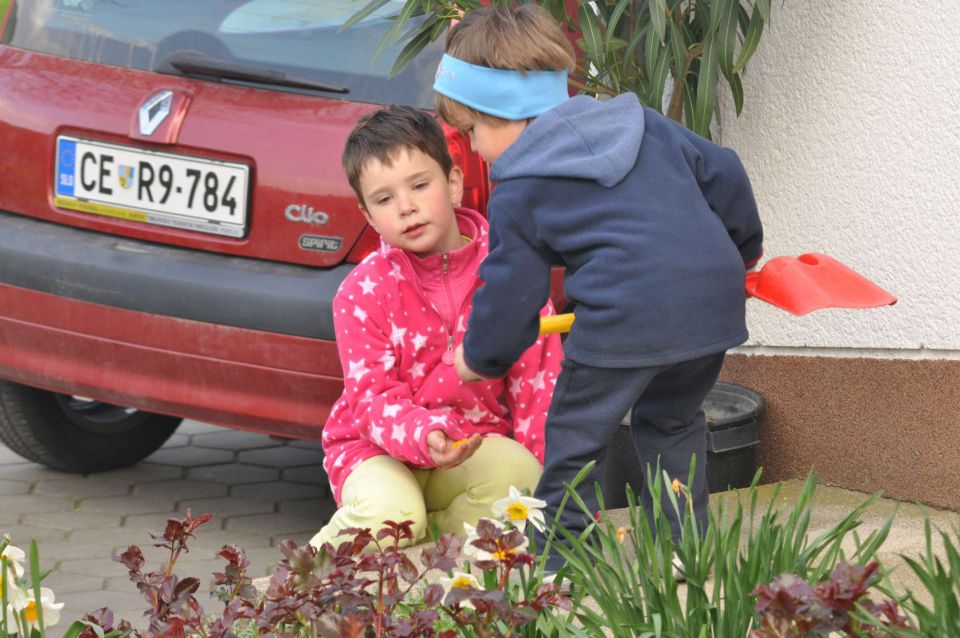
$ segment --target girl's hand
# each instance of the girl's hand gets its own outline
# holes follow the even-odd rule
[[[463,346],[461,343],[457,348],[454,355],[454,364],[457,372],[462,381],[469,382],[484,381],[486,379],[472,371],[466,364],[463,353]]]
[[[430,453],[433,460],[439,468],[445,469],[454,467],[462,463],[475,453],[482,441],[482,437],[479,433],[473,435],[459,444],[440,430],[433,430],[427,436],[427,442]]]

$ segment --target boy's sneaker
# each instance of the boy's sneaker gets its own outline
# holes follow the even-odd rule
[[[676,554],[674,554],[671,561],[674,580],[678,583],[684,583],[687,581],[682,562]]]
[[[571,587],[571,582],[565,575],[558,572],[548,571],[544,571],[543,576],[541,580],[542,584],[557,585],[561,592],[569,592]]]
[[[542,585],[550,585],[557,584],[560,591],[566,593],[570,592],[571,584],[569,578],[556,572],[545,570],[540,581]],[[512,585],[521,586],[521,579],[518,571],[512,570],[508,578],[508,583]]]

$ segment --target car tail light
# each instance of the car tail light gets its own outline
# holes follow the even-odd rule
[[[346,263],[359,263],[367,256],[375,251],[379,246],[379,235],[371,226],[367,225],[358,240],[345,259]]]
[[[455,165],[459,166],[464,174],[464,192],[462,206],[476,210],[486,216],[486,206],[490,193],[490,187],[487,164],[479,155],[471,150],[469,141],[460,131],[441,122],[449,149]]]

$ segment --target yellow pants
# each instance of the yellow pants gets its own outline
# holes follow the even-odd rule
[[[437,525],[441,533],[451,532],[464,536],[463,522],[475,525],[481,517],[492,517],[491,508],[495,501],[507,496],[509,486],[534,491],[543,468],[530,451],[514,440],[502,437],[486,437],[473,456],[455,468],[413,471],[401,462],[387,455],[373,457],[360,464],[345,480],[341,494],[342,504],[328,523],[309,542],[317,547],[328,541],[335,546],[348,539],[338,537],[339,531],[349,528],[371,528],[375,536],[385,520],[397,521],[412,520],[415,542],[421,542],[426,536],[428,521]]]

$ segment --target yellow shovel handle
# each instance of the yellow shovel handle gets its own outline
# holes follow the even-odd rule
[[[540,318],[540,334],[561,333],[569,332],[574,321],[575,317],[573,313],[565,313],[551,316],[544,316]]]

